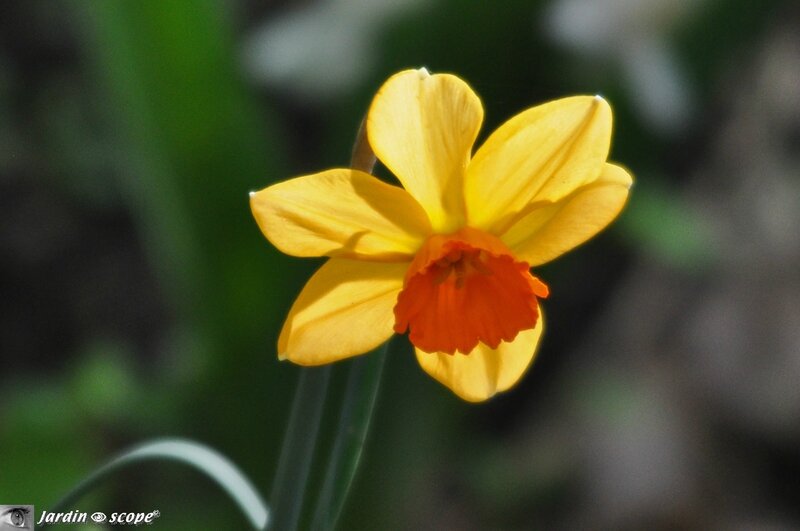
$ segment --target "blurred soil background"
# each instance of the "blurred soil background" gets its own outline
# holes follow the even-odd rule
[[[32,1],[2,2],[0,19],[0,503],[31,503],[43,510],[110,455],[136,442],[165,435],[195,438],[224,452],[268,494],[299,368],[276,360],[276,337],[292,299],[319,262],[282,256],[263,239],[249,213],[247,192],[293,176],[347,164],[352,140],[373,93],[390,74],[411,66],[459,74],[483,99],[487,117],[479,141],[507,118],[534,104],[569,94],[602,93],[616,110],[612,159],[629,167],[636,179],[629,206],[616,224],[586,245],[536,271],[552,290],[545,306],[546,332],[534,367],[517,388],[482,405],[465,404],[419,370],[409,348],[394,353],[387,364],[372,431],[340,529],[522,530],[527,529],[800,529],[800,8],[790,0],[581,0],[466,2],[460,0],[176,1]],[[160,511],[163,529],[242,529],[246,524],[231,502],[198,473],[165,464],[147,464],[112,479],[76,507],[85,511]],[[332,433],[348,361],[335,367],[330,413],[322,429]]]

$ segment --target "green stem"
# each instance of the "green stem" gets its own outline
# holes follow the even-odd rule
[[[363,119],[360,125],[351,155],[351,168],[366,172],[371,174],[377,161],[376,157],[367,138],[366,123],[366,119]]]
[[[269,510],[251,483],[234,464],[217,452],[205,446],[189,441],[174,439],[164,439],[140,445],[119,455],[93,472],[76,486],[49,510],[49,512],[62,512],[68,508],[93,489],[104,479],[117,471],[145,461],[164,460],[180,462],[189,465],[206,474],[221,486],[236,503],[256,530],[266,530],[269,516]],[[35,528],[40,529],[48,525],[44,524]]]
[[[294,531],[297,527],[306,489],[306,485],[315,448],[330,377],[331,366],[316,368],[302,368],[290,415],[289,423],[284,440],[270,498],[270,503],[273,509],[274,518],[272,524],[274,531]]]
[[[338,432],[330,455],[323,485],[318,499],[311,526],[312,530],[333,530],[340,515],[359,464],[375,405],[382,372],[387,354],[389,341],[376,351],[353,360],[348,377],[341,413]]]
[[[328,386],[331,368],[327,366],[320,368],[306,368],[302,370],[292,409],[270,498],[274,513],[273,528],[277,531],[296,531],[299,522]],[[348,385],[342,409],[342,417],[315,514],[321,514],[320,519],[326,522],[337,519],[350,482],[354,476],[368,426],[386,348],[380,353],[361,357],[354,361],[348,377]],[[376,158],[367,138],[365,120],[361,121],[351,156],[351,167],[369,173],[374,169]],[[344,489],[335,493],[329,491],[336,486],[341,486],[344,480]],[[315,526],[318,517],[314,516]],[[366,397],[368,404],[363,404]]]

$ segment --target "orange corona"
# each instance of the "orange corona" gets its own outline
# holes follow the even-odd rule
[[[416,255],[406,274],[403,287],[394,310],[396,320],[394,330],[398,333],[409,331],[409,338],[414,345],[425,352],[470,353],[480,342],[496,349],[501,341],[513,341],[520,331],[534,328],[538,320],[538,299],[548,296],[548,287],[530,273],[528,263],[515,260],[511,252],[498,238],[476,229],[466,227],[451,235],[434,235],[428,238]]]

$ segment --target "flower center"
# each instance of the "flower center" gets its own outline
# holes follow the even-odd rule
[[[496,349],[502,341],[512,341],[520,331],[535,327],[539,317],[538,298],[548,297],[547,286],[530,274],[528,263],[515,260],[511,252],[498,238],[477,229],[466,227],[453,234],[430,236],[417,253],[405,277],[405,282],[394,309],[396,333],[409,332],[409,338],[416,347],[426,352],[469,353],[481,342]]]

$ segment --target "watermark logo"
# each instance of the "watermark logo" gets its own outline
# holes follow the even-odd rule
[[[35,517],[33,505],[0,505],[0,531],[34,530],[34,526],[82,524],[92,522],[100,524],[104,523],[109,526],[128,526],[151,525],[160,515],[160,510],[155,510],[148,512],[114,512],[110,513],[98,512],[89,513],[77,510],[62,512],[50,512],[43,509],[37,522]]]
[[[109,526],[135,526],[152,524],[161,514],[158,510],[147,512],[118,512],[106,513],[97,511],[90,514],[86,512],[75,510],[64,512],[50,512],[43,509],[35,525],[39,526],[81,524],[92,522],[100,524],[104,523]],[[31,508],[29,515],[31,527],[12,527],[8,529],[33,529],[33,506],[26,506]],[[0,526],[0,531],[6,530],[7,528]],[[12,506],[16,508],[21,506]]]
[[[34,528],[34,505],[0,505],[0,531],[8,531],[31,530]]]

